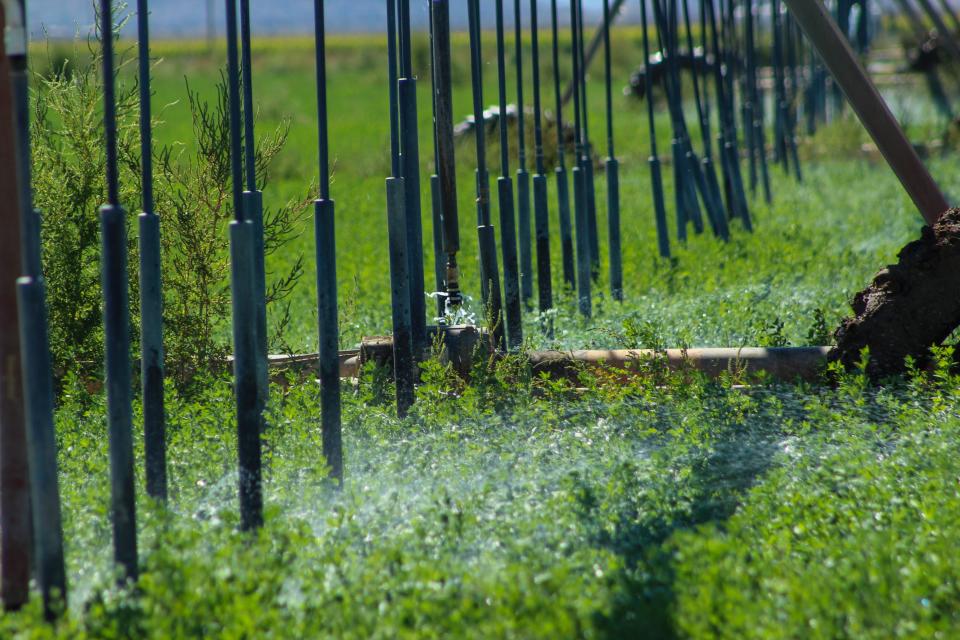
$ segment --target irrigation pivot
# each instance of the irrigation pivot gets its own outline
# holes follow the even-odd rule
[[[113,44],[114,34],[111,0],[101,0],[99,18],[102,52],[104,95],[104,124],[106,155],[107,204],[100,208],[102,284],[104,303],[105,361],[111,480],[111,510],[113,521],[114,560],[122,567],[125,579],[135,581],[138,575],[132,430],[131,367],[130,359],[126,211],[120,206],[117,149],[117,133]]]
[[[324,0],[314,0],[318,142],[319,196],[314,203],[314,219],[318,301],[319,367],[321,394],[322,443],[324,456],[334,479],[339,485],[343,479],[343,465],[341,423],[341,393],[339,373],[339,342],[335,218],[335,203],[330,197],[330,182],[327,105],[327,89]]]
[[[240,70],[238,61],[236,0],[226,0],[227,71],[231,176],[234,219],[229,225],[230,241],[233,343],[234,347],[234,368],[238,445],[238,482],[241,524],[241,529],[247,531],[259,528],[263,522],[261,447],[262,408],[259,387],[257,322],[254,294],[256,230],[253,222],[245,217],[243,190],[243,148],[241,130]]]
[[[138,0],[137,7],[138,35],[138,56],[142,190],[142,213],[138,216],[140,260],[141,356],[141,386],[144,428],[146,490],[149,495],[158,500],[166,500],[167,492],[165,415],[164,402],[164,368],[161,259],[160,250],[160,221],[154,206],[153,188],[151,99],[150,80],[149,14],[147,0]]]
[[[803,0],[784,0],[809,40],[818,51],[862,123],[926,221],[932,225],[949,206],[946,199],[925,167],[884,101],[860,64],[850,46],[824,7],[818,2],[807,2]]]
[[[67,593],[58,476],[57,447],[53,416],[54,398],[46,307],[46,286],[40,263],[40,215],[33,207],[30,162],[30,116],[25,8],[21,0],[3,0],[0,13],[0,32],[5,32],[5,69],[0,69],[0,78],[10,78],[0,89],[0,146],[0,155],[6,156],[0,164],[0,192],[10,194],[0,212],[6,232],[3,238],[19,245],[7,246],[2,259],[25,275],[16,280],[16,301],[22,387],[22,425],[26,431],[26,457],[11,439],[17,425],[11,411],[17,396],[8,395],[7,390],[15,392],[16,360],[5,354],[4,410],[1,419],[4,475],[2,491],[6,494],[13,488],[13,497],[22,501],[26,485],[23,478],[9,478],[6,456],[19,456],[29,469],[29,509],[11,504],[5,495],[2,507],[21,527],[12,526],[6,521],[0,524],[11,543],[12,556],[7,554],[8,542],[3,542],[4,604],[9,608],[18,606],[26,600],[31,556],[28,512],[32,514],[33,536],[33,566],[42,597],[46,617],[50,619],[66,605]],[[14,309],[12,305],[4,304],[4,309]],[[5,322],[4,329],[15,328]]]

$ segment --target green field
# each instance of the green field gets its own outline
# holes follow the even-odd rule
[[[111,560],[105,400],[75,374],[64,378],[57,421],[70,591],[69,613],[53,627],[43,624],[39,603],[0,619],[0,636],[26,638],[588,637],[593,638],[948,638],[960,635],[960,533],[958,380],[945,365],[876,387],[854,372],[834,386],[767,382],[744,387],[736,373],[718,381],[660,371],[628,384],[601,375],[584,377],[578,388],[533,377],[510,359],[497,367],[479,367],[468,386],[433,361],[426,364],[415,410],[407,419],[396,419],[389,384],[373,369],[344,394],[345,487],[331,490],[321,456],[318,389],[313,382],[274,387],[266,441],[266,527],[254,537],[237,533],[235,438],[231,381],[214,375],[186,392],[168,387],[170,503],[166,510],[139,497],[142,576],[135,590],[117,590]],[[561,297],[553,340],[540,335],[536,313],[526,314],[525,331],[529,347],[819,345],[847,309],[847,300],[919,230],[922,221],[888,169],[861,156],[862,130],[844,117],[803,142],[803,183],[773,169],[775,203],[752,198],[755,234],[736,226],[729,245],[703,234],[675,247],[672,263],[656,257],[643,104],[617,95],[615,122],[621,169],[626,300],[620,305],[601,295],[590,323],[577,317],[572,294]],[[343,347],[390,329],[384,185],[389,159],[384,42],[374,37],[337,37],[330,42],[330,105]],[[316,179],[313,59],[310,41],[269,39],[255,43],[254,85],[264,133],[289,120],[289,142],[276,159],[264,198],[275,203],[304,195]],[[184,79],[210,99],[223,56],[196,43],[168,42],[156,46],[157,142],[190,151],[192,138]],[[271,258],[270,268],[279,273],[302,253],[307,274],[294,290],[287,344],[297,352],[316,348],[312,224],[304,217],[301,234]],[[471,141],[458,146],[463,280],[466,293],[478,298]],[[639,60],[637,31],[616,31],[615,72],[622,85]],[[455,114],[471,112],[465,40],[455,41]],[[928,161],[946,192],[960,193],[957,155],[947,152]],[[590,78],[591,132],[603,140],[602,77]],[[485,43],[485,103],[496,103],[492,39]],[[429,87],[420,85],[422,155],[429,157]],[[907,131],[926,141],[942,123],[913,119]],[[552,210],[555,284],[560,272],[556,218]],[[660,111],[661,150],[669,150],[669,123]],[[425,251],[431,265],[430,225],[425,215]],[[426,76],[424,40],[414,56]],[[600,196],[600,229],[607,228]]]

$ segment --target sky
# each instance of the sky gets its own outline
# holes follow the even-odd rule
[[[213,9],[213,24],[219,37],[224,33],[224,0],[151,0],[149,4],[151,33],[159,37],[193,37],[206,35],[208,26],[208,3]],[[94,19],[93,0],[27,0],[29,24],[33,38],[69,38],[91,34]],[[254,32],[262,34],[311,33],[313,23],[313,0],[251,0],[251,12],[254,23]],[[326,0],[326,24],[330,32],[371,32],[385,29],[385,0]],[[415,28],[425,29],[427,18],[427,0],[411,0],[411,17]],[[451,21],[455,29],[466,29],[466,0],[452,0],[451,5]],[[603,0],[584,0],[585,20],[591,22],[599,19]],[[622,15],[623,21],[630,21],[639,14],[639,3],[628,1]],[[492,24],[493,0],[482,0],[485,24]],[[549,16],[549,1],[538,0],[541,21]],[[569,0],[558,0],[559,14],[568,14]],[[506,0],[507,14],[512,25],[513,3]],[[524,17],[529,15],[529,0],[522,0]],[[136,0],[128,0],[128,13],[135,11]],[[136,21],[131,21],[126,33],[133,35]]]

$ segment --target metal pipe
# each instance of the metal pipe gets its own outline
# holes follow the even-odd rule
[[[20,229],[20,252],[14,246],[3,252],[5,259],[14,259],[21,253],[21,269],[25,276],[16,280],[16,305],[2,304],[4,310],[18,308],[19,346],[22,393],[22,423],[26,429],[26,457],[16,443],[16,418],[7,403],[16,403],[15,362],[4,356],[4,393],[0,455],[26,460],[29,471],[29,509],[13,505],[7,490],[0,508],[0,517],[10,516],[19,523],[0,522],[4,541],[1,561],[4,572],[16,573],[16,589],[11,593],[4,578],[3,595],[5,606],[18,605],[17,591],[26,599],[31,551],[29,522],[33,524],[36,578],[42,594],[45,615],[49,620],[66,607],[67,595],[57,463],[57,448],[53,417],[53,395],[44,280],[41,273],[39,212],[34,211],[30,176],[29,101],[26,28],[23,3],[18,0],[3,0],[1,18],[6,17],[5,47],[10,83],[0,85],[0,128],[10,128],[0,138],[12,146],[11,155],[0,163],[7,171],[0,172],[0,179],[13,177],[15,183],[0,187],[0,192],[12,194],[5,200],[13,214],[3,227],[10,232],[3,237],[17,240],[16,228]],[[18,467],[3,459],[4,486],[9,486],[9,473]],[[26,488],[26,482],[17,482],[18,486]],[[0,70],[0,79],[8,74]],[[32,519],[24,517],[30,511]]]
[[[614,137],[611,44],[610,29],[612,18],[609,0],[603,0],[604,23],[602,29],[604,45],[604,68],[607,144],[607,156],[605,163],[607,194],[607,212],[609,267],[609,284],[613,301],[622,302],[623,298],[622,254],[620,228],[619,164],[615,154]]]
[[[26,61],[25,30],[22,8],[18,2],[6,0],[0,9],[0,33],[7,32],[7,50],[0,50],[0,226],[5,230],[0,236],[0,596],[7,611],[18,609],[28,602],[31,562],[30,473],[25,415],[20,333],[21,329],[17,309],[17,292],[16,281],[21,272],[21,212],[28,204],[23,202],[18,172],[18,139],[26,136],[29,131],[16,129],[17,101],[13,93],[15,64],[25,81]],[[11,19],[7,28],[4,17],[9,14]]]
[[[523,303],[528,307],[533,296],[533,276],[532,255],[530,175],[527,169],[526,158],[525,112],[523,82],[522,29],[521,0],[514,0],[517,103],[518,127],[518,170],[516,175],[518,207],[517,211],[520,284],[520,292]]]
[[[574,92],[575,160],[572,172],[574,188],[574,216],[576,236],[577,292],[578,309],[583,317],[590,317],[592,313],[591,291],[592,269],[590,253],[589,222],[587,208],[587,177],[584,167],[583,159],[586,153],[584,149],[583,120],[581,93],[579,86],[584,80],[580,64],[579,27],[577,4],[576,0],[570,0],[570,17],[572,37],[572,63],[574,83],[576,87]]]
[[[600,27],[595,33],[586,49],[584,59],[586,68],[589,68],[591,64],[603,43],[603,39],[604,27]],[[619,15],[621,7],[625,4],[626,0],[614,0],[609,12],[610,18],[614,22]],[[573,96],[575,88],[575,84],[572,80],[565,89],[562,95],[562,104],[566,105]]]
[[[584,174],[589,256],[590,260],[590,273],[592,281],[597,281],[599,277],[600,267],[599,234],[596,207],[596,186],[593,159],[593,149],[589,131],[589,115],[590,111],[587,98],[587,80],[584,41],[584,17],[582,0],[573,0],[577,6],[577,24],[575,48],[580,60],[580,98],[582,102],[583,154],[581,161]]]
[[[164,398],[164,355],[163,344],[160,221],[154,207],[152,160],[152,134],[149,45],[149,18],[147,0],[138,0],[138,55],[142,184],[142,213],[138,216],[140,261],[141,353],[141,385],[144,434],[146,490],[151,497],[163,501],[167,499],[166,446]]]
[[[499,130],[501,174],[497,181],[501,246],[503,265],[503,290],[508,349],[518,349],[522,343],[522,321],[520,276],[517,253],[517,241],[512,179],[510,175],[508,129],[506,117],[506,65],[503,0],[496,0],[496,33],[499,109]]]
[[[459,283],[459,268],[457,264],[457,254],[460,248],[455,152],[453,129],[452,83],[449,5],[448,0],[435,0],[430,3],[434,32],[434,100],[436,108],[435,129],[437,144],[437,171],[440,184],[443,231],[443,247],[446,257],[445,285],[447,310],[454,310],[462,304]]]
[[[437,80],[434,12],[431,8],[429,12],[429,47],[431,82],[431,131],[433,143],[433,172],[429,178],[431,201],[432,232],[434,267],[434,286],[437,322],[443,321],[446,308],[445,296],[441,295],[445,290],[445,279],[444,275],[445,263],[443,245],[443,217],[441,187],[439,173],[439,148],[437,126]]]
[[[401,164],[405,190],[405,211],[407,230],[406,235],[408,246],[407,252],[409,263],[408,267],[412,338],[415,354],[419,354],[427,345],[426,321],[425,282],[423,258],[420,180],[420,168],[417,97],[416,92],[417,81],[412,68],[412,50],[409,0],[398,0],[398,16],[400,75],[398,82],[398,94],[400,110],[400,128]]]
[[[811,43],[815,46],[864,126],[928,224],[932,225],[949,206],[946,199],[920,159],[881,96],[874,86],[844,37],[820,1],[800,0],[784,0]]]
[[[240,89],[240,73],[238,60],[236,0],[226,0],[226,17],[228,96],[232,189],[235,218],[229,225],[231,273],[232,330],[235,354],[234,377],[238,447],[238,492],[242,530],[247,531],[259,528],[263,523],[261,447],[260,437],[262,426],[261,374],[258,353],[257,316],[253,298],[254,294],[256,229],[253,222],[246,216],[243,189]]]
[[[560,91],[559,42],[557,0],[551,0],[552,56],[554,89],[556,110],[555,121],[557,136],[557,164],[554,171],[557,184],[558,215],[564,282],[572,290],[576,285],[576,276],[573,238],[571,222],[570,199],[565,159],[565,148],[566,144],[562,112],[564,103]]]
[[[343,482],[343,467],[340,382],[339,377],[339,336],[338,315],[335,216],[335,202],[330,198],[329,179],[329,151],[327,105],[327,80],[325,46],[325,13],[324,0],[315,0],[314,4],[317,107],[318,121],[318,152],[320,176],[320,196],[314,203],[315,240],[316,244],[316,271],[318,298],[318,325],[319,369],[321,393],[322,449],[332,477],[338,484]]]
[[[649,36],[646,0],[640,0],[642,40],[643,48],[645,93],[647,106],[650,153],[648,157],[648,164],[651,174],[651,183],[653,191],[654,208],[659,254],[663,258],[670,258],[669,234],[664,200],[660,160],[658,156],[651,76]]]
[[[538,307],[541,313],[552,308],[552,279],[550,255],[549,216],[543,147],[541,87],[539,48],[539,30],[537,0],[530,0],[530,19],[534,122],[534,139],[535,173],[532,179],[533,189],[537,268]],[[546,327],[548,334],[550,329]]]
[[[490,223],[489,190],[489,180],[486,164],[485,130],[483,112],[483,92],[480,17],[479,0],[468,0],[471,60],[471,73],[477,160],[476,184],[477,194],[478,239],[481,277],[481,295],[483,307],[496,346],[499,350],[506,346],[505,335],[502,319],[502,301],[494,229]]]
[[[101,257],[104,306],[105,359],[111,479],[111,505],[115,562],[123,568],[125,580],[135,581],[138,573],[132,429],[131,368],[129,349],[129,322],[126,212],[119,203],[119,170],[117,158],[117,134],[113,46],[114,30],[111,0],[100,0],[100,22],[104,91],[104,125],[106,149],[106,175],[108,203],[100,209],[101,234],[102,240]]]

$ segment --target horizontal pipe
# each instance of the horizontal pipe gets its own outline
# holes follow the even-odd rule
[[[822,370],[831,346],[763,348],[758,347],[669,349],[664,351],[646,350],[602,350],[536,351],[526,354],[534,373],[545,373],[554,378],[576,378],[583,369],[601,368],[640,372],[639,364],[654,360],[665,363],[670,370],[696,370],[710,377],[719,377],[725,372],[765,373],[778,380],[789,381],[800,380],[815,381]],[[340,351],[340,377],[345,378],[357,378],[364,362],[384,357],[392,351],[391,339],[387,337],[365,340],[365,349]],[[317,354],[270,357],[271,367],[314,376],[317,359]]]

